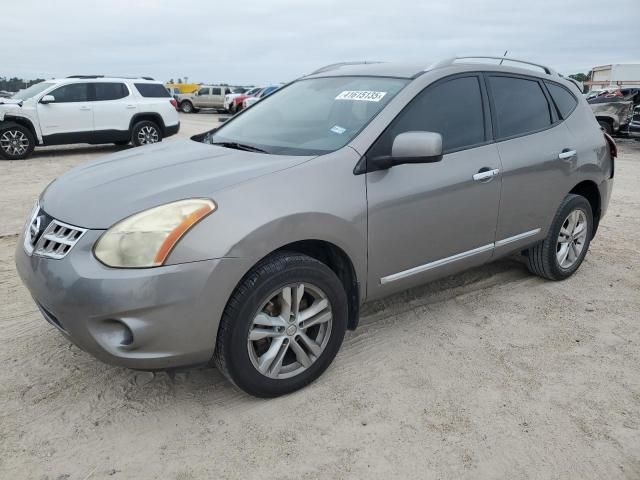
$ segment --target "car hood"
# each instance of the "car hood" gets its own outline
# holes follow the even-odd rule
[[[215,192],[236,184],[297,165],[314,157],[268,155],[225,148],[187,140],[179,140],[126,150],[73,168],[50,184],[40,198],[40,204],[44,211],[53,217],[67,223],[89,229],[106,229],[126,217],[149,208],[178,200],[197,197],[215,199]]]

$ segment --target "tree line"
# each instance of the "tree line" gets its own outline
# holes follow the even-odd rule
[[[44,81],[44,79],[25,80],[20,78],[15,77],[9,78],[4,77],[0,77],[0,90],[11,92],[16,92],[20,90],[28,87],[34,84]]]

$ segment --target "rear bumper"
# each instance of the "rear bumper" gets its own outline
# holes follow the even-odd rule
[[[180,123],[179,121],[176,125],[170,126],[166,126],[164,136],[167,137],[174,135],[178,133],[180,128]]]

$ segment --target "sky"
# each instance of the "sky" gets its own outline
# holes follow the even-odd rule
[[[59,77],[74,74],[147,75],[163,81],[188,77],[189,81],[245,85],[266,84],[288,81],[330,63],[363,60],[419,62],[426,66],[440,59],[458,55],[502,55],[507,49],[510,56],[546,64],[565,74],[589,71],[592,66],[621,62],[640,61],[640,0],[617,0],[612,3],[599,0],[384,0],[249,0],[235,1],[187,0],[156,1],[150,0],[55,0],[1,0],[0,8],[0,76],[30,79]]]

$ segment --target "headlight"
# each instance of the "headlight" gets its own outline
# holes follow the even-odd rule
[[[215,203],[207,199],[190,199],[171,203],[147,210],[127,218],[114,225],[101,236],[94,248],[94,255],[107,266],[128,268],[137,267],[152,267],[162,265],[175,245],[186,232],[203,218],[216,209]]]

